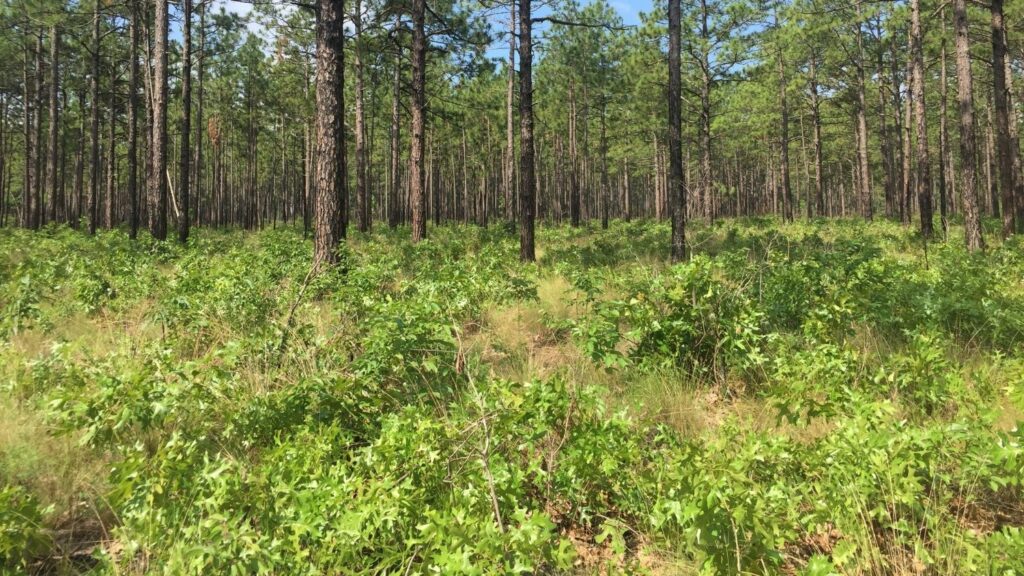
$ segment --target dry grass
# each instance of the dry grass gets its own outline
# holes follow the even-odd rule
[[[560,374],[574,381],[583,382],[593,371],[591,363],[582,356],[567,334],[551,327],[552,322],[574,317],[580,312],[573,303],[573,290],[561,276],[551,276],[538,282],[538,299],[505,307],[485,310],[479,324],[468,331],[467,343],[470,350],[489,366],[492,374],[497,377],[515,380],[527,380]]]
[[[54,539],[54,556],[47,562],[59,566],[78,558],[90,556],[94,547],[109,539],[108,527],[115,525],[115,518],[104,500],[108,490],[106,479],[109,463],[104,456],[82,447],[73,437],[57,435],[47,426],[38,412],[9,398],[0,398],[0,484],[11,484],[24,486],[37,497],[44,508],[50,510],[44,520]]]

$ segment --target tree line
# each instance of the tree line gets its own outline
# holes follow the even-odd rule
[[[1016,44],[1024,3],[1004,0],[844,0],[667,0],[626,23],[607,1],[455,0],[254,2],[245,16],[226,11],[209,0],[11,0],[0,11],[0,226],[38,228],[56,222],[96,229],[125,226],[134,239],[141,227],[161,241],[171,233],[185,243],[193,226],[246,229],[299,224],[313,236],[316,265],[333,263],[351,224],[364,233],[375,225],[408,226],[413,242],[426,239],[429,227],[452,222],[502,225],[519,230],[522,260],[534,260],[536,222],[577,225],[613,219],[652,218],[672,221],[672,260],[686,258],[685,222],[747,216],[892,218],[918,227],[924,239],[947,235],[951,221],[962,221],[968,250],[984,249],[982,218],[997,217],[1004,237],[1024,230],[1024,176],[1020,159],[1018,99],[1012,83],[1024,63],[1024,45]]]

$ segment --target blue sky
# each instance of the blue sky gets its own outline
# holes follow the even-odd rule
[[[611,7],[618,13],[626,25],[638,25],[640,12],[651,12],[653,3],[659,0],[606,0]],[[213,10],[217,11],[222,7],[228,11],[244,15],[250,14],[252,7],[251,3],[234,0],[214,0]],[[488,56],[495,58],[505,58],[507,54],[507,45],[503,44],[488,51]],[[542,6],[542,2],[535,1],[535,11],[537,15],[543,15],[550,12],[546,7]],[[507,25],[507,15],[503,14],[498,17],[501,22],[495,21],[495,28],[500,29]],[[250,24],[251,29],[255,32],[262,28],[257,24]],[[582,4],[586,4],[590,0],[580,0]],[[171,36],[177,36],[175,29]]]
[[[653,0],[607,0],[610,5],[617,11],[627,25],[635,24],[639,24],[639,14],[641,11],[650,12]],[[229,11],[241,14],[248,14],[251,10],[251,4],[234,0],[215,0],[215,10],[222,6]]]
[[[610,0],[609,3],[618,13],[627,25],[634,25],[639,24],[639,13],[642,11],[649,14],[652,10],[652,4],[650,1],[620,0]]]

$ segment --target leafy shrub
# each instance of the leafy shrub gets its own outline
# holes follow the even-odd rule
[[[606,364],[614,364],[622,340],[629,343],[628,357],[642,363],[679,365],[698,376],[708,376],[722,381],[731,370],[742,373],[758,369],[764,360],[763,349],[767,339],[761,330],[763,315],[745,294],[742,288],[716,278],[719,268],[707,258],[696,258],[693,262],[673,267],[670,275],[636,286],[634,296],[627,301],[598,302],[595,306],[594,323],[584,319],[576,333],[584,338],[584,347],[595,359],[604,358]]]
[[[48,552],[53,545],[49,534],[44,527],[43,518],[47,511],[41,508],[37,500],[25,490],[17,486],[0,486],[0,574],[16,574],[20,572],[27,571],[31,562]]]

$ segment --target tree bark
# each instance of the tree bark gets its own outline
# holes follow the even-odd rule
[[[191,180],[191,148],[190,144],[191,128],[191,102],[192,98],[191,89],[191,69],[192,47],[191,34],[192,12],[192,0],[182,0],[183,5],[182,42],[182,69],[181,90],[182,98],[181,143],[179,163],[180,179],[179,192],[178,241],[182,244],[186,244],[189,236],[190,228]]]
[[[708,24],[708,0],[700,0],[700,36],[703,41],[698,60],[700,77],[700,88],[699,92],[700,108],[699,138],[700,142],[700,201],[702,205],[704,218],[709,222],[713,222],[715,217],[714,197],[712,123],[712,105],[711,98],[712,80],[709,48],[704,47],[710,45],[711,40]]]
[[[898,211],[897,205],[899,196],[897,192],[897,151],[894,143],[893,132],[899,130],[899,122],[894,126],[889,126],[887,106],[891,93],[898,93],[899,89],[898,79],[893,75],[888,78],[884,66],[883,50],[878,50],[876,55],[877,61],[877,73],[879,80],[879,132],[881,144],[881,155],[883,163],[885,214],[887,218],[894,218]],[[896,109],[894,115],[898,121],[900,111]],[[890,45],[896,43],[891,40]],[[895,52],[893,58],[895,62]]]
[[[132,240],[136,239],[139,225],[138,178],[138,81],[139,68],[138,59],[138,11],[137,0],[129,0],[130,17],[129,28],[130,43],[129,48],[128,128],[128,168],[127,183],[129,199],[129,235]]]
[[[156,240],[166,240],[167,230],[167,131],[168,61],[167,49],[168,33],[168,0],[155,0],[154,52],[153,57],[155,63],[152,86],[153,90],[153,117],[151,154],[150,195],[150,233]]]
[[[337,249],[343,234],[341,228],[345,220],[343,212],[344,177],[344,137],[343,132],[344,110],[343,98],[344,78],[343,48],[344,0],[318,0],[316,39],[317,44],[316,111],[317,177],[316,198],[314,204],[314,269],[337,263],[338,259]]]
[[[514,128],[514,103],[516,31],[516,5],[515,0],[510,0],[509,38],[508,69],[506,100],[506,143],[504,172],[504,209],[505,219],[511,223],[515,222],[514,204],[515,192],[515,151]]]
[[[30,67],[31,51],[27,37],[24,48],[23,73],[23,128],[24,162],[20,222],[23,228],[34,229],[35,225],[33,221],[32,198],[34,183],[32,135],[32,126],[33,118],[36,112],[33,108],[34,99],[32,94],[30,80],[31,76]]]
[[[95,234],[99,223],[99,194],[100,162],[99,121],[99,108],[100,104],[99,89],[100,59],[100,0],[95,0],[92,34],[91,58],[90,97],[91,102],[90,123],[90,168],[89,225],[89,234]],[[156,0],[159,2],[167,0]]]
[[[402,50],[401,43],[397,36],[400,21],[396,18],[395,28],[396,34],[397,54],[394,62],[390,135],[390,166],[388,216],[389,228],[396,228],[400,219],[400,150],[400,99],[401,57]]]
[[[574,81],[570,78],[569,95],[569,110],[568,127],[570,167],[570,196],[569,200],[570,206],[570,221],[572,227],[579,227],[581,222],[581,200],[578,145],[577,136],[577,111]]]
[[[43,180],[41,151],[42,131],[42,116],[43,104],[42,100],[44,87],[43,82],[44,73],[43,68],[43,36],[41,31],[36,37],[35,62],[35,84],[33,92],[35,114],[32,121],[32,154],[33,186],[32,190],[31,205],[33,228],[38,228],[44,224],[43,219],[44,214],[43,205]]]
[[[195,151],[193,171],[194,175],[194,184],[190,195],[195,198],[195,210],[193,220],[198,224],[202,222],[204,205],[203,200],[203,163],[204,95],[205,56],[206,48],[206,30],[205,26],[206,0],[201,0],[199,6],[199,46],[197,78],[197,103],[195,129]]]
[[[356,195],[357,227],[360,232],[368,232],[372,225],[370,210],[370,203],[367,178],[367,163],[364,94],[364,75],[362,53],[362,0],[356,0],[352,20],[355,32],[355,44],[353,48],[355,79],[355,144],[356,166]]]
[[[50,201],[50,220],[56,222],[61,215],[62,199],[59,193],[57,176],[58,164],[58,142],[59,110],[58,106],[59,56],[60,32],[56,25],[51,25],[50,32],[50,75],[49,98],[48,157],[46,179],[46,185]]]
[[[817,215],[820,217],[825,215],[823,171],[823,155],[821,131],[820,100],[817,81],[817,56],[813,55],[810,61],[810,69],[811,77],[810,82],[811,108],[813,128],[815,200]]]
[[[860,185],[859,194],[859,199],[862,216],[868,220],[872,220],[873,214],[870,167],[869,162],[866,93],[866,83],[864,60],[864,48],[862,24],[862,0],[857,0],[856,4],[857,14],[856,30],[857,52],[857,60],[855,64],[857,76],[857,112],[858,134],[858,172]]]
[[[8,173],[7,150],[8,135],[7,126],[7,115],[9,99],[6,95],[0,95],[0,228],[4,227],[7,221],[8,207],[8,192],[7,181]]]
[[[1001,195],[1003,224],[1001,230],[1005,239],[1015,232],[1016,207],[1015,202],[1015,176],[1013,166],[1013,156],[1010,129],[1010,115],[1008,101],[1006,65],[1007,49],[1005,38],[1003,11],[1003,0],[990,0],[991,26],[993,56],[992,63],[993,85],[993,98],[996,117],[999,184]]]
[[[116,64],[111,63],[110,88],[108,106],[109,121],[107,128],[107,144],[105,148],[107,177],[105,198],[103,224],[106,229],[110,229],[115,225],[116,165],[116,85]]]
[[[794,205],[791,182],[789,155],[789,114],[787,98],[787,87],[783,54],[780,47],[778,55],[778,70],[780,117],[780,166],[784,208],[784,219],[791,223],[794,219]]]
[[[520,260],[524,262],[532,262],[536,260],[535,251],[534,225],[536,196],[536,181],[534,167],[534,133],[532,71],[533,54],[532,49],[532,17],[531,0],[519,0],[519,26],[520,40],[519,44],[520,66],[519,76],[520,82],[520,180]]]
[[[608,148],[607,139],[607,126],[606,111],[607,105],[602,95],[602,104],[600,134],[601,174],[600,206],[601,210],[601,223],[602,229],[608,229],[609,224],[610,194],[610,187],[608,174],[607,159]]]
[[[412,0],[413,37],[412,48],[412,89],[410,179],[410,198],[412,217],[412,241],[416,243],[426,238],[426,205],[424,159],[425,145],[426,100],[425,95],[426,41],[425,26],[425,0]]]
[[[954,0],[954,8],[956,35],[956,50],[960,128],[961,169],[962,177],[962,202],[965,224],[965,241],[968,250],[972,252],[984,249],[984,243],[980,223],[978,204],[977,177],[977,159],[973,96],[973,84],[970,60],[969,24],[967,16],[966,0]]]
[[[1014,98],[1013,77],[1009,55],[1004,60],[1005,70],[1010,148],[1014,178],[1014,193],[1016,208],[1015,224],[1017,233],[1024,232],[1024,169],[1022,169],[1022,160],[1020,152],[1020,144],[1018,118]],[[1004,36],[1008,33],[1004,26]]]
[[[911,29],[910,36],[913,77],[913,93],[916,127],[916,154],[917,166],[916,191],[921,222],[921,235],[929,239],[933,234],[933,220],[930,160],[929,156],[925,91],[924,61],[923,56],[920,5],[920,0],[910,0],[911,12]]]
[[[681,38],[681,17],[680,0],[668,0],[668,31],[669,37],[668,52],[668,146],[669,164],[667,192],[671,215],[671,261],[675,263],[687,259],[685,233],[686,211],[686,186],[683,174],[681,119],[681,64],[680,60]]]
[[[948,206],[949,190],[948,173],[950,162],[948,124],[948,93],[946,33],[945,8],[941,8],[940,12],[941,30],[940,53],[940,96],[939,171],[939,193],[940,215],[943,237],[948,237]]]

